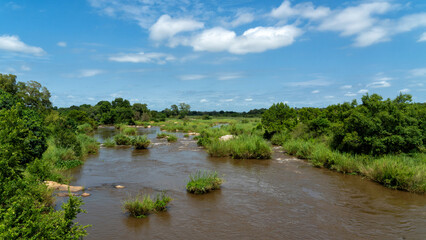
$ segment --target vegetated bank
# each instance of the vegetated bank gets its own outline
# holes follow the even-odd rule
[[[426,120],[426,104],[412,103],[410,95],[401,94],[392,100],[383,98],[376,94],[368,95],[362,96],[362,103],[358,104],[355,100],[351,103],[346,103],[329,106],[323,109],[311,108],[294,109],[283,103],[275,104],[262,115],[262,125],[265,130],[265,137],[270,138],[274,144],[282,145],[287,152],[300,158],[307,159],[315,166],[328,168],[339,172],[362,175],[387,187],[419,193],[426,193],[426,158],[425,154]]]
[[[62,174],[63,170],[82,164],[86,154],[97,153],[99,145],[94,139],[86,134],[91,132],[96,125],[80,125],[72,119],[58,113],[51,105],[49,91],[38,82],[32,81],[25,83],[16,81],[16,76],[0,74],[0,214],[0,239],[79,239],[86,235],[86,227],[72,223],[78,213],[84,212],[80,207],[82,203],[80,198],[71,196],[68,201],[62,205],[62,210],[55,210],[52,193],[43,182],[49,180],[61,182],[67,181]]]

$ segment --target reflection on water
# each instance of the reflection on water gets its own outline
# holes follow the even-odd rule
[[[87,239],[269,239],[423,239],[426,235],[426,196],[387,189],[375,183],[357,176],[345,175],[312,167],[305,162],[283,154],[278,151],[274,154],[272,160],[237,160],[226,158],[211,158],[192,141],[182,138],[184,134],[178,133],[180,140],[176,143],[169,143],[164,139],[155,139],[159,128],[141,129],[137,130],[141,134],[147,134],[153,143],[149,150],[133,150],[133,148],[101,148],[100,153],[87,159],[85,165],[70,171],[74,178],[73,184],[85,186],[92,195],[83,199],[88,213],[79,215],[78,220],[81,224],[92,224]],[[154,194],[165,189],[173,199],[167,212],[152,215],[144,219],[132,218],[122,211],[121,204],[130,194],[145,193]],[[226,180],[221,190],[205,195],[186,194],[185,185],[189,174],[199,169],[217,170]],[[116,133],[115,128],[99,128],[95,136],[102,141]],[[115,184],[125,185],[125,189],[114,189]]]

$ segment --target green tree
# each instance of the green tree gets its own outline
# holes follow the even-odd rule
[[[179,117],[182,118],[183,118],[189,114],[190,109],[190,105],[185,103],[180,103],[179,106]]]
[[[266,131],[266,137],[270,137],[274,134],[278,132],[282,132],[286,130],[291,130],[298,124],[297,113],[294,108],[290,108],[287,104],[281,103],[276,103],[278,104],[273,104],[270,108],[263,113],[261,121],[263,127]]]

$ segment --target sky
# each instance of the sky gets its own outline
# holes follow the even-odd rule
[[[335,1],[329,0],[303,1],[275,0],[218,0],[204,1],[182,0],[57,0],[0,0],[0,73],[17,75],[19,81],[36,81],[47,87],[51,93],[51,100],[55,106],[62,107],[85,104],[93,105],[102,100],[110,101],[118,97],[128,99],[132,103],[146,103],[150,109],[161,110],[173,104],[184,102],[191,105],[191,110],[205,111],[210,110],[247,111],[255,108],[269,108],[273,103],[284,102],[293,107],[320,107],[360,99],[363,95],[376,93],[386,98],[395,98],[400,92],[411,94],[415,102],[426,102],[426,0],[402,0]]]

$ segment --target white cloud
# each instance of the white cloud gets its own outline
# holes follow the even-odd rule
[[[352,97],[357,95],[358,94],[354,93],[349,92],[344,95],[345,96]]]
[[[314,90],[310,93],[315,94],[316,94],[320,92],[319,90]]]
[[[236,54],[257,53],[290,45],[294,42],[296,37],[300,36],[303,32],[299,28],[289,25],[281,27],[259,27],[248,29],[242,35],[237,36],[235,32],[224,29],[225,28],[218,27],[206,30],[201,33],[190,40],[189,43],[185,43],[183,44],[192,46],[195,51],[207,51],[214,52],[227,51]]]
[[[407,93],[410,92],[410,89],[404,88],[406,89],[402,89],[397,92],[403,93]]]
[[[180,79],[185,81],[190,80],[198,80],[206,78],[206,76],[204,75],[195,74],[191,74],[189,75],[183,75],[179,77]]]
[[[25,65],[22,65],[21,68],[22,71],[30,71],[31,69],[31,68]]]
[[[229,24],[231,27],[235,27],[246,24],[250,23],[254,21],[254,16],[252,13],[244,12],[239,12],[236,14],[236,18],[231,22]]]
[[[311,2],[307,2],[298,4],[291,8],[291,4],[289,0],[285,0],[279,7],[272,10],[270,14],[273,17],[283,19],[300,16],[305,18],[312,19],[320,19],[325,17],[329,15],[331,11],[328,7],[324,7],[320,6],[316,8],[315,7]]]
[[[390,87],[391,85],[388,81],[392,80],[392,78],[384,76],[383,77],[383,73],[378,73],[375,78],[373,82],[367,85],[367,87],[378,88]]]
[[[305,87],[322,86],[327,86],[331,84],[329,81],[322,80],[320,79],[316,79],[318,80],[313,80],[297,82],[293,82],[289,83],[290,86],[301,87]]]
[[[42,48],[38,47],[30,46],[21,41],[18,36],[10,35],[4,35],[0,36],[0,50],[23,53],[27,54],[31,54],[36,56],[40,56],[45,54],[45,52]]]
[[[414,69],[410,71],[411,76],[415,77],[419,77],[426,76],[426,68],[417,68],[419,69]]]
[[[168,15],[162,15],[155,24],[151,26],[150,31],[150,38],[154,40],[158,41],[170,38],[181,32],[185,32],[192,31],[203,28],[205,23],[200,22],[190,19],[173,19]]]
[[[352,87],[352,85],[345,85],[340,87],[342,89],[351,89]]]
[[[153,53],[149,53],[139,52],[141,53],[129,54],[121,54],[114,56],[109,57],[110,62],[111,61],[121,62],[140,63],[151,63],[164,64],[167,62],[173,61],[177,58],[169,54],[152,52]]]
[[[426,42],[426,32],[424,32],[417,41],[418,42]]]
[[[223,101],[227,102],[231,102],[235,100],[233,99],[224,99]]]
[[[254,100],[251,98],[246,98],[245,101],[250,102]]]
[[[95,101],[95,98],[91,97],[86,98],[90,101]]]
[[[57,46],[62,47],[67,47],[67,43],[62,41],[60,42],[59,43],[58,41]]]
[[[328,99],[332,99],[336,97],[334,96],[326,96],[323,98]]]
[[[223,74],[219,75],[218,80],[228,80],[237,79],[242,77],[242,75],[238,73],[229,73],[227,74]]]
[[[78,76],[79,78],[92,77],[103,73],[104,72],[103,70],[95,69],[83,69],[85,70],[80,70],[80,72]]]
[[[202,99],[201,98],[200,103],[205,103],[209,101],[206,99]]]
[[[360,94],[364,94],[370,92],[366,89],[362,89],[357,92]]]

